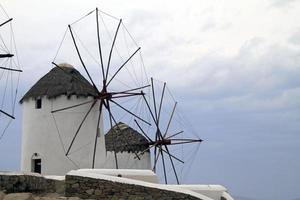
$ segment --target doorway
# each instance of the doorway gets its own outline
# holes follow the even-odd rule
[[[38,153],[34,153],[31,158],[31,172],[40,173],[41,175],[42,165],[42,161],[41,157]]]
[[[33,159],[33,172],[37,173],[41,173],[41,159]]]

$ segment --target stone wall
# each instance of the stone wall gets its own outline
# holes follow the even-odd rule
[[[6,173],[0,172],[0,191],[4,194],[32,193],[34,195],[39,195],[51,193],[54,193],[61,196],[82,198],[83,199],[115,199],[113,200],[122,199],[135,200],[144,199],[148,200],[157,199],[172,199],[195,200],[199,200],[200,198],[191,194],[178,192],[155,187],[156,186],[147,185],[131,182],[116,181],[110,178],[89,177],[81,176],[77,174],[67,174],[65,180],[57,180],[52,177],[44,177],[39,174],[18,172],[19,173]],[[114,178],[121,179],[121,178],[114,177]]]
[[[48,179],[38,174],[32,173],[9,173],[1,172],[0,175],[0,191],[5,191],[6,193],[27,192],[39,193],[46,192],[61,192],[60,188],[57,187],[61,185],[63,181]]]
[[[86,177],[70,175],[66,175],[65,185],[66,189],[65,190],[65,195],[71,197],[69,196],[74,196],[86,199],[128,199],[134,200],[145,199],[149,200],[156,199],[170,199],[193,200],[199,200],[198,198],[191,196],[187,194],[154,188],[144,186],[110,181],[101,179],[97,179]]]

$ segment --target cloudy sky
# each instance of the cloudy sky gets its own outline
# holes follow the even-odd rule
[[[186,182],[195,183],[223,184],[234,195],[260,200],[296,199],[300,197],[300,158],[298,154],[300,150],[300,28],[299,22],[300,2],[296,0],[282,0],[210,1],[196,0],[174,1],[141,1],[135,0],[123,1],[119,0],[101,1],[97,0],[81,1],[54,0],[50,1],[29,0],[25,1],[3,0],[0,2],[14,19],[14,29],[17,41],[20,60],[23,70],[19,95],[23,95],[39,78],[51,69],[51,63],[67,24],[97,7],[122,19],[141,47],[145,64],[149,74],[168,83],[184,111],[205,142],[201,145],[197,159],[191,168],[192,173],[185,178]],[[16,120],[4,139],[0,144],[0,170],[12,170],[19,169],[20,147],[20,120]],[[21,109],[18,104],[17,110],[20,115]]]

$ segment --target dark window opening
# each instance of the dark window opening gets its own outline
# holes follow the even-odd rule
[[[101,136],[100,129],[99,127],[97,130],[97,137],[100,137]]]
[[[35,105],[36,109],[41,109],[42,105],[42,99],[36,99],[36,104]]]
[[[33,172],[37,173],[41,173],[41,159],[33,159],[33,164],[32,162],[33,166]]]

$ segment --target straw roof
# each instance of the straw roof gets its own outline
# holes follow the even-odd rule
[[[54,67],[35,84],[31,88],[22,98],[20,101],[21,104],[24,100],[40,98],[44,96],[50,99],[55,98],[61,95],[66,95],[69,99],[73,95],[80,97],[97,96],[97,93],[94,87],[74,68],[70,65],[65,63],[58,66],[60,67]]]
[[[143,151],[149,147],[149,143],[147,139],[142,135],[127,125],[121,122],[119,122],[119,123],[109,130],[107,134],[105,135],[105,139],[106,151],[125,152],[139,152]]]

